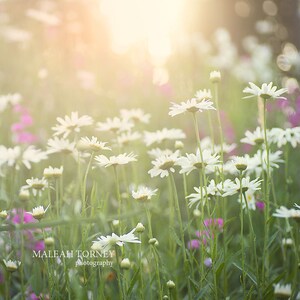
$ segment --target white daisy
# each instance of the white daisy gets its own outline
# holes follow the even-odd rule
[[[214,196],[220,194],[218,188],[218,186],[216,185],[214,180],[211,180],[209,184],[206,188],[202,187],[196,188],[198,187],[194,187],[194,189],[196,192],[189,195],[185,198],[189,199],[189,207],[191,207],[196,203],[198,203],[196,207],[197,209],[200,204],[202,201],[202,205],[205,205],[206,201],[206,199],[212,199],[210,198]]]
[[[193,99],[188,100],[185,102],[181,102],[180,104],[172,103],[172,105],[170,109],[169,115],[173,117],[174,116],[187,112],[195,113],[197,112],[201,112],[204,110],[216,110],[213,106],[213,102],[205,99],[199,102],[196,98],[191,98]]]
[[[249,82],[250,87],[246,87],[242,92],[250,94],[250,95],[243,98],[250,98],[255,96],[260,97],[266,100],[269,99],[278,99],[278,98],[282,99],[286,99],[285,97],[281,97],[281,95],[287,92],[287,88],[284,88],[277,90],[277,86],[273,86],[273,84],[271,81],[269,84],[263,83],[261,87],[261,88],[257,86],[253,83]]]
[[[196,154],[186,154],[186,157],[180,157],[177,161],[177,165],[181,166],[180,174],[185,173],[189,174],[191,171],[204,168],[206,172],[210,173],[214,172],[216,165],[220,163],[219,159],[220,157],[216,154],[212,154],[210,150],[206,150],[206,148],[202,153],[202,157],[199,149],[198,148]]]
[[[221,80],[221,75],[220,71],[213,71],[209,73],[211,74],[210,75],[209,77],[211,82],[216,83],[220,82]]]
[[[49,139],[47,145],[48,143],[48,149],[47,153],[49,154],[58,153],[70,154],[75,152],[75,146],[76,146],[75,142],[70,142],[69,140],[65,139],[61,139],[57,137],[56,137]]]
[[[40,206],[33,208],[32,212],[29,212],[33,217],[34,218],[37,220],[41,220],[44,216],[50,205],[50,203],[45,210],[43,206]]]
[[[5,148],[7,147],[1,145],[0,148],[0,167],[3,166],[13,167],[19,170],[22,163],[27,169],[31,169],[31,164],[34,163],[39,163],[39,162],[48,158],[47,153],[39,149],[35,148],[35,146],[31,145],[26,148],[22,151],[20,146],[16,146],[13,148]]]
[[[136,157],[137,156],[132,153],[126,154],[128,153],[126,153],[115,156],[107,157],[103,155],[101,155],[95,156],[95,159],[98,165],[106,168],[110,166],[114,166],[127,164],[130,162],[132,162],[137,161]]]
[[[21,101],[22,98],[20,94],[16,93],[12,94],[2,95],[0,97],[0,112],[4,111],[7,107],[8,105],[13,106],[17,104]]]
[[[266,150],[261,150],[259,149],[255,155],[250,159],[248,161],[248,167],[246,172],[250,175],[250,174],[255,173],[257,177],[262,176],[261,175],[263,171],[267,171],[267,154]],[[279,163],[283,163],[285,161],[281,159],[282,151],[277,151],[275,152],[269,152],[269,168],[270,172],[272,172],[274,168],[279,168]]]
[[[143,110],[138,108],[139,109],[132,109],[128,110],[126,109],[122,109],[120,112],[121,117],[126,120],[129,121],[144,123],[149,123],[150,115],[151,114],[145,114]]]
[[[91,137],[93,138],[83,137],[81,138],[77,145],[77,147],[79,150],[97,152],[104,150],[110,150],[112,149],[106,146],[107,143],[105,142],[98,141],[97,137],[93,136]]]
[[[38,149],[31,145],[27,148],[24,151],[21,158],[22,162],[26,167],[26,168],[31,169],[31,163],[38,163],[43,160],[45,160],[48,158],[47,153],[39,149]]]
[[[121,146],[125,146],[129,144],[130,142],[135,141],[141,139],[142,135],[138,132],[125,132],[127,133],[123,133],[117,137],[117,143]]]
[[[138,187],[136,191],[133,190],[132,193],[132,197],[137,200],[141,202],[145,202],[150,200],[152,197],[153,196],[157,194],[155,193],[159,190],[157,189],[153,190],[149,188],[142,185]]]
[[[257,127],[253,133],[247,130],[245,133],[245,138],[241,139],[241,142],[244,143],[252,145],[260,145],[264,143],[264,134],[263,130],[259,127]]]
[[[110,131],[116,133],[122,132],[129,131],[134,127],[134,123],[129,120],[128,120],[121,118],[113,117],[115,118],[107,118],[105,122],[98,122],[97,125],[96,130],[101,131]]]
[[[270,142],[278,145],[276,146],[280,148],[288,143],[290,143],[293,148],[296,148],[299,143],[300,145],[300,127],[295,127],[293,128],[288,128],[284,129],[278,128],[272,128],[270,131]]]
[[[25,189],[31,189],[34,196],[38,195],[37,194],[41,195],[41,192],[45,190],[44,189],[48,187],[48,183],[46,179],[44,178],[38,179],[40,178],[34,178],[32,177],[31,179],[27,179],[26,182],[28,184],[23,187]]]
[[[180,129],[170,129],[164,128],[161,130],[159,130],[155,132],[151,132],[145,131],[144,134],[144,141],[147,147],[155,143],[161,143],[168,140],[178,140],[186,138],[186,136],[184,132]]]
[[[245,197],[243,196],[242,195],[242,199],[238,198],[238,202],[242,204],[242,208],[244,209],[248,207],[248,209],[252,210],[256,210],[256,205],[255,192],[252,190],[248,189],[245,193]],[[247,203],[246,205],[245,199],[246,198]]]
[[[70,133],[74,132],[79,133],[81,128],[81,127],[85,127],[93,124],[93,120],[90,116],[86,115],[84,115],[80,117],[78,116],[78,112],[72,112],[70,117],[66,115],[64,118],[58,117],[57,120],[59,124],[55,125],[57,126],[52,127],[52,130],[55,131],[54,136],[63,135],[63,138],[66,138]]]
[[[147,153],[153,158],[157,158],[163,155],[170,155],[174,152],[172,150],[168,149],[152,148],[154,149],[149,150]]]
[[[101,252],[106,252],[112,248],[113,246],[117,245],[121,247],[126,243],[142,243],[138,239],[134,234],[134,233],[136,229],[134,227],[134,229],[129,232],[129,233],[119,236],[114,233],[111,234],[113,235],[104,236],[100,236],[97,241],[93,241],[93,245],[91,247],[92,250],[103,251]]]
[[[58,178],[62,176],[63,170],[63,166],[59,167],[61,168],[57,168],[50,166],[49,167],[44,169],[43,174],[43,176],[47,179]]]
[[[246,170],[248,166],[250,158],[249,155],[245,155],[244,157],[240,157],[236,156],[232,157],[232,160],[234,165],[237,170],[242,171]]]
[[[202,90],[198,90],[195,95],[195,98],[200,101],[201,100],[208,99],[208,100],[212,99],[212,95],[210,90],[209,89],[207,90],[208,89],[204,89]]]
[[[4,258],[3,261],[7,270],[7,271],[12,272],[16,271],[21,264],[21,262],[19,261],[14,261],[10,260],[6,261]]]
[[[250,178],[251,177],[244,177],[241,182],[239,178],[235,178],[235,183],[234,181],[232,186],[228,185],[227,190],[224,189],[223,197],[233,195],[240,192],[240,191],[242,187],[242,192],[245,192],[249,190],[253,191],[253,192],[260,189],[261,182],[262,181],[257,178],[251,181]]]
[[[295,205],[298,209],[293,209],[295,208],[289,209],[281,205],[279,209],[278,207],[273,215],[274,217],[283,218],[292,218],[298,220],[300,220],[300,211],[299,206]]]
[[[163,155],[157,158],[153,161],[152,160],[153,168],[148,171],[148,174],[152,177],[160,176],[161,178],[169,176],[169,173],[172,172],[174,173],[175,171],[174,167],[178,159],[179,155],[179,151],[178,150],[173,153]]]
[[[279,284],[274,285],[274,295],[279,298],[285,299],[289,299],[292,294],[292,288],[291,284],[288,284],[284,285],[277,283]]]
[[[228,154],[232,152],[232,151],[236,149],[237,145],[235,143],[229,144],[223,143],[222,148],[221,145],[215,145],[214,148],[214,152],[219,154],[223,149],[223,153],[227,153]]]

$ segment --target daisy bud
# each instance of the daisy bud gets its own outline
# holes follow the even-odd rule
[[[20,261],[15,261],[9,260],[7,261],[3,259],[3,261],[5,265],[7,271],[9,272],[13,272],[17,270],[21,263]]]
[[[201,215],[201,211],[198,209],[194,209],[193,211],[193,215],[196,217],[200,217]]]
[[[292,246],[293,244],[293,240],[290,238],[285,238],[287,239],[283,238],[282,241],[282,245],[288,247]]]
[[[30,194],[29,190],[25,189],[21,189],[19,193],[19,200],[24,201],[25,201],[29,200],[30,196]]]
[[[167,287],[170,289],[176,288],[175,287],[175,283],[171,280],[170,279],[167,283]]]
[[[50,167],[44,169],[43,176],[47,179],[56,179],[62,176],[63,170],[63,166],[62,166],[59,168],[54,168],[50,166]]]
[[[143,233],[145,229],[144,225],[142,223],[138,223],[136,226],[136,228],[135,232],[139,233]]]
[[[212,71],[210,74],[210,81],[213,83],[219,83],[221,80],[221,73],[218,71]]]
[[[45,210],[43,206],[40,206],[33,208],[32,213],[31,213],[34,218],[38,220],[41,220],[44,216],[49,206],[48,206]]]
[[[5,220],[6,219],[8,215],[6,210],[2,210],[4,211],[0,211],[0,218]]]
[[[235,166],[237,170],[241,172],[247,169],[247,159],[243,157],[234,157],[234,160],[233,161]]]
[[[53,246],[55,242],[54,238],[52,237],[48,237],[44,239],[45,245],[49,247]]]
[[[128,270],[130,268],[131,264],[129,259],[128,258],[124,258],[121,262],[120,265],[122,269],[124,269]]]
[[[118,227],[120,225],[120,221],[118,220],[113,220],[112,223],[113,227]]]
[[[176,141],[175,144],[175,149],[178,149],[179,150],[184,148],[184,145],[182,141]]]
[[[152,245],[158,246],[159,244],[158,240],[156,238],[153,238],[149,239],[149,244]]]
[[[163,298],[163,300],[166,300],[170,298],[166,295],[164,295]]]

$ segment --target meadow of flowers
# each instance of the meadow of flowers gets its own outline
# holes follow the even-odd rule
[[[299,161],[300,127],[300,90],[298,85],[300,54],[294,45],[285,42],[277,54],[268,43],[263,28],[270,28],[273,22],[263,21],[257,25],[259,36],[245,36],[242,52],[232,41],[229,32],[219,28],[210,40],[198,35],[174,45],[174,53],[159,64],[135,47],[125,53],[104,56],[97,62],[99,45],[96,39],[82,39],[88,24],[81,23],[80,7],[76,10],[70,1],[62,1],[63,5],[50,1],[39,4],[21,4],[12,15],[9,1],[2,1],[0,19],[1,51],[4,55],[0,60],[0,217],[0,299],[300,299],[300,261],[299,257],[300,185]],[[92,11],[92,0],[87,6]]]

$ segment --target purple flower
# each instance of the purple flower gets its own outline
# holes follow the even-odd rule
[[[200,245],[200,241],[196,239],[192,239],[194,240],[190,240],[187,245],[188,249],[194,250],[195,249],[199,249]]]
[[[216,219],[205,219],[204,221],[204,225],[206,228],[211,229],[211,227],[216,227],[221,231],[222,231],[224,224],[224,222],[222,218],[218,218]]]
[[[265,206],[264,202],[260,201],[258,201],[255,203],[257,208],[259,211],[263,211],[265,207]]]

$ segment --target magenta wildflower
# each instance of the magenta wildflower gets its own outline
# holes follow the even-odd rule
[[[188,249],[194,250],[195,249],[199,249],[200,245],[200,241],[197,239],[192,239],[194,240],[190,240],[187,245]]]
[[[257,208],[259,211],[263,211],[265,207],[265,206],[264,202],[260,201],[257,201],[255,204]]]

